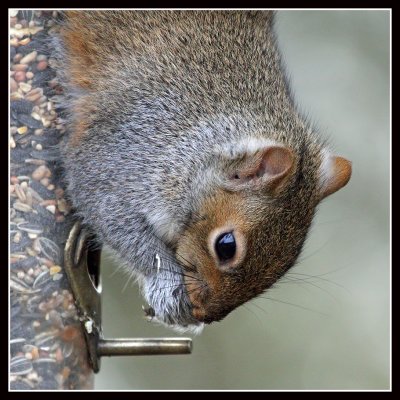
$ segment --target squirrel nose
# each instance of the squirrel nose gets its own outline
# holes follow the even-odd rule
[[[192,313],[195,319],[206,324],[210,324],[213,322],[219,321],[223,319],[225,317],[234,309],[234,307],[230,308],[226,308],[215,310],[208,310],[203,308],[197,307],[195,307],[192,311]]]
[[[194,307],[192,310],[192,314],[195,319],[201,322],[205,322],[204,319],[207,318],[206,315],[205,310],[202,308],[198,307]]]
[[[197,308],[196,310],[193,311],[193,316],[200,322],[202,322],[206,324],[210,324],[215,321],[216,321],[212,316],[208,315],[207,315],[202,311],[198,312]]]
[[[211,324],[213,322],[218,321],[218,320],[211,318],[213,317],[208,317],[206,316],[203,320],[202,322],[206,324]]]
[[[206,324],[209,324],[215,321],[217,320],[211,315],[206,313],[207,312],[203,309],[205,308],[195,307],[192,311],[193,317],[200,322],[202,322]]]

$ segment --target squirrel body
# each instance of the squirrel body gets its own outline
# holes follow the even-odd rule
[[[273,29],[274,12],[269,11],[69,11],[56,44],[62,64],[61,74],[68,100],[69,132],[62,150],[69,195],[79,217],[136,277],[157,321],[181,330],[199,330],[203,324],[222,319],[233,309],[266,290],[294,264],[302,248],[317,205],[323,198],[344,186],[350,178],[351,166],[346,159],[332,155],[325,143],[296,109],[285,76]]]

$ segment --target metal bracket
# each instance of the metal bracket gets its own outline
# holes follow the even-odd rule
[[[157,338],[149,339],[145,338],[127,339],[105,339],[102,334],[101,315],[101,294],[102,290],[100,272],[100,258],[101,250],[92,250],[88,248],[89,235],[78,221],[71,230],[65,246],[64,259],[65,268],[78,309],[84,332],[89,354],[89,359],[93,369],[97,373],[100,368],[100,358],[104,356],[127,355],[151,355],[174,354],[187,354],[192,352],[192,340],[188,338]]]

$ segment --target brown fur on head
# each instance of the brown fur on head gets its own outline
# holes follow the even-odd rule
[[[222,319],[233,309],[263,292],[274,283],[294,264],[300,251],[313,215],[315,204],[321,199],[346,184],[350,176],[351,167],[347,160],[340,158],[340,162],[335,162],[331,171],[331,177],[324,186],[317,187],[308,193],[300,187],[288,198],[288,192],[299,174],[301,167],[297,158],[290,149],[283,146],[270,145],[248,153],[236,160],[225,174],[224,187],[217,190],[204,201],[189,227],[179,239],[176,251],[177,256],[190,272],[186,279],[187,289],[193,308],[193,316],[200,321],[208,323]],[[234,236],[236,249],[233,257],[227,261],[219,259],[216,249],[217,239],[225,233],[230,233]],[[308,204],[307,208],[300,205]]]

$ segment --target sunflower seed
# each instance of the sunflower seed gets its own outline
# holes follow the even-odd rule
[[[43,125],[41,121],[36,120],[36,119],[29,115],[23,114],[22,114],[18,116],[18,121],[29,128],[36,129],[42,128]]]
[[[18,217],[16,218],[14,218],[14,222],[19,223],[23,222],[26,220],[24,218]]]
[[[26,202],[26,195],[24,191],[19,184],[16,184],[14,187],[15,192],[20,201],[24,203]]]
[[[10,374],[13,375],[25,375],[32,371],[33,369],[32,363],[23,356],[18,356],[11,359],[10,366]]]
[[[15,292],[24,294],[28,295],[35,294],[41,291],[40,290],[36,290],[26,289],[25,287],[18,283],[13,279],[11,279],[10,282],[10,288]],[[24,285],[26,285],[25,282]]]
[[[27,259],[25,255],[25,258],[12,263],[12,267],[15,268],[19,268],[25,270],[36,267],[38,264],[38,262],[36,258],[34,257],[28,257]]]
[[[34,360],[33,363],[36,364],[40,364],[49,363],[51,364],[56,363],[56,360],[51,358],[39,358],[41,359]]]
[[[26,339],[24,338],[15,338],[11,340],[10,341],[10,349],[12,353],[16,353],[16,352],[21,350],[22,346],[26,343]]]
[[[34,384],[27,379],[24,378],[19,380],[12,381],[12,378],[16,379],[18,377],[14,376],[11,376],[10,379],[10,390],[17,391],[25,391],[33,389],[35,387]]]
[[[42,159],[46,161],[55,161],[59,160],[60,156],[59,150],[57,148],[53,148],[51,149],[47,149],[40,151],[35,150],[30,153],[30,156],[34,158]]]
[[[46,164],[44,160],[36,159],[25,159],[25,163],[29,164],[38,165],[38,166]]]
[[[17,260],[22,260],[27,258],[28,257],[24,254],[16,253],[11,253],[10,256],[10,258],[13,258]]]
[[[42,286],[47,282],[51,280],[51,278],[48,270],[46,270],[39,274],[35,280],[32,286],[34,289],[38,288]]]
[[[51,347],[54,343],[54,341],[55,335],[49,335],[35,340],[36,345],[39,347],[43,345],[45,345]]]
[[[25,175],[19,175],[21,176],[17,176],[17,178],[21,183],[21,187],[23,186],[23,182],[21,181],[25,181],[30,182],[31,180],[31,178],[29,176]]]
[[[51,260],[57,264],[59,264],[60,260],[60,253],[59,248],[57,244],[51,240],[45,237],[40,237],[38,240],[42,252],[45,257]]]
[[[10,107],[11,111],[12,111],[19,114],[28,114],[32,113],[33,105],[30,101],[23,99],[20,100],[17,100],[11,101]]]
[[[23,338],[17,338],[10,340],[10,344],[25,343],[26,340]]]
[[[22,281],[18,278],[14,276],[10,280],[10,285],[11,289],[13,289],[17,291],[24,292],[28,289],[30,289],[28,285],[24,282]]]
[[[17,211],[26,212],[30,212],[32,211],[32,207],[29,206],[29,205],[22,203],[18,201],[16,201],[15,203],[14,201],[13,208],[17,210]]]
[[[35,234],[41,234],[43,231],[42,227],[38,225],[32,223],[26,222],[24,222],[17,225],[18,229],[19,229],[28,233]]]
[[[47,198],[52,197],[53,194],[47,189],[37,181],[32,181],[31,184],[30,189],[28,189],[32,191],[32,195],[35,199],[36,201],[40,202],[44,201],[44,198],[49,199]]]

